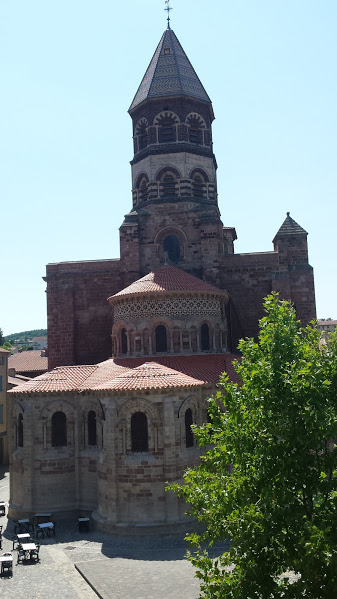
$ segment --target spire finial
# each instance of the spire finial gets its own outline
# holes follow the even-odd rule
[[[165,0],[165,2],[166,6],[164,10],[167,11],[168,17],[167,15],[167,20],[168,24],[167,28],[170,29],[170,11],[174,9],[170,6],[170,0]]]

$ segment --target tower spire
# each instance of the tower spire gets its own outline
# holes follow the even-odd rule
[[[165,2],[166,6],[164,10],[167,11],[167,20],[168,26],[167,24],[167,29],[170,29],[170,11],[174,9],[170,6],[170,0],[165,0]]]

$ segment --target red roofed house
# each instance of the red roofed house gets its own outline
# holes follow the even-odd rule
[[[15,373],[30,377],[35,377],[42,374],[48,370],[48,358],[46,355],[44,350],[28,350],[26,351],[20,351],[10,356],[8,360],[8,367],[10,371],[14,369]]]
[[[295,303],[298,316],[304,323],[315,317],[313,270],[308,262],[307,233],[288,215],[275,237],[273,251],[256,254],[234,254],[235,229],[221,223],[217,197],[216,162],[212,142],[213,107],[209,98],[173,31],[169,27],[163,35],[129,110],[133,123],[134,156],[132,160],[132,207],[120,228],[121,259],[51,264],[47,266],[48,340],[49,372],[11,390],[10,417],[12,424],[10,443],[11,493],[9,511],[11,517],[27,516],[42,511],[91,513],[97,526],[107,530],[183,523],[185,507],[173,493],[165,492],[166,481],[181,480],[184,469],[197,463],[201,455],[190,425],[207,421],[207,397],[214,392],[221,373],[225,371],[234,381],[236,376],[232,364],[239,337],[256,336],[264,296],[274,290]]]

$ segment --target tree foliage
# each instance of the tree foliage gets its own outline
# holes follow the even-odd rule
[[[35,330],[24,331],[17,333],[12,333],[8,335],[4,336],[4,340],[13,342],[22,342],[27,341],[32,338],[38,336],[47,336],[47,329],[33,329]]]
[[[192,547],[189,558],[197,569],[197,575],[201,580],[201,596],[210,599],[299,599],[331,599],[337,595],[337,450],[332,440],[337,438],[337,336],[333,334],[326,345],[320,343],[320,335],[314,324],[302,329],[290,304],[279,300],[276,293],[265,299],[266,316],[261,320],[258,342],[248,339],[240,341],[242,360],[235,365],[243,384],[230,383],[225,375],[220,382],[224,391],[209,401],[210,422],[194,430],[199,443],[206,448],[200,466],[185,473],[185,485],[173,485],[176,492],[188,501],[191,513],[204,525],[203,532],[189,535]],[[213,560],[209,548],[215,541],[230,539],[230,549]]]

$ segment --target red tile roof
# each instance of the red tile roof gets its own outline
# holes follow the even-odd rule
[[[42,393],[70,391],[79,391],[84,382],[97,367],[98,366],[70,366],[58,367],[51,371],[43,374],[25,383],[21,384],[11,391],[9,392],[26,393]]]
[[[122,390],[145,389],[155,389],[194,386],[203,386],[203,382],[155,362],[147,362],[133,369],[129,369],[125,372],[116,376],[113,380],[94,388],[97,390]]]
[[[48,358],[44,356],[41,356],[41,350],[29,350],[20,352],[19,352],[9,357],[8,362],[8,368],[15,368],[16,372],[22,373],[27,372],[42,372],[48,370]]]
[[[112,300],[116,298],[128,296],[136,294],[176,292],[177,291],[186,292],[203,292],[221,295],[227,293],[207,283],[202,280],[187,273],[182,270],[172,266],[161,266],[153,272],[151,272],[119,292],[107,299]]]
[[[239,378],[231,362],[239,357],[232,354],[206,354],[204,355],[180,356],[163,356],[156,358],[134,358],[110,359],[95,366],[66,366],[57,368],[13,389],[10,393],[42,393],[70,391],[93,391],[133,389],[155,389],[175,387],[200,386],[204,384],[217,384],[222,373],[226,371],[231,381],[239,382]]]

